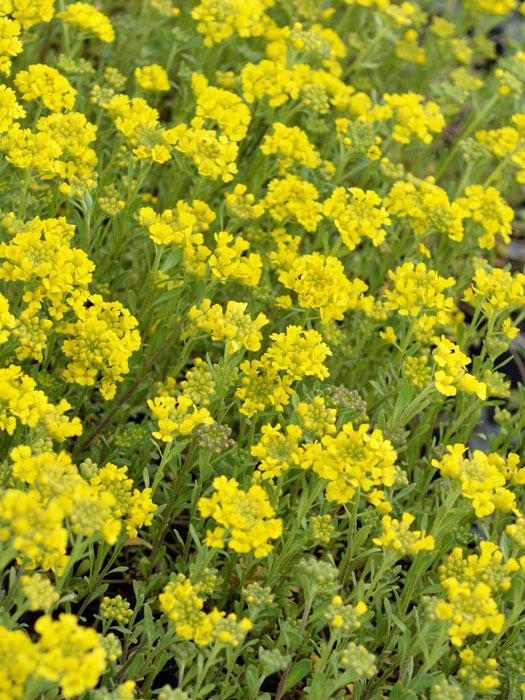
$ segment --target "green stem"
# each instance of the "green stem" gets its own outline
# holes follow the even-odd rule
[[[285,684],[293,664],[295,654],[293,654],[287,666],[284,671],[280,681],[276,695],[274,700],[279,700],[283,697]],[[304,632],[311,609],[313,601],[313,597],[311,597],[306,600],[300,625],[298,631],[298,635],[302,636]]]
[[[63,572],[57,582],[57,590],[61,593],[68,580],[70,574],[76,561],[79,559],[85,544],[85,537],[80,533],[76,538],[66,564]]]
[[[435,388],[433,382],[424,389],[411,401],[391,427],[392,432],[399,427],[402,426],[415,415],[415,411],[426,402],[429,394],[433,392]]]
[[[389,556],[387,556],[384,552],[383,557],[381,564],[378,569],[371,581],[367,590],[363,598],[363,602],[365,602],[372,597],[372,595],[377,585],[384,574],[393,564],[396,560]]]
[[[462,141],[471,135],[479,124],[484,120],[486,116],[492,108],[499,97],[497,90],[492,97],[487,103],[483,109],[473,110],[475,115],[474,119],[466,127],[462,133],[457,137],[454,145],[443,162],[436,175],[436,180],[439,180],[447,170],[449,166],[454,160],[461,145]]]
[[[23,219],[25,212],[28,191],[29,183],[31,175],[31,168],[27,168],[25,174],[22,188],[22,192],[19,206],[18,215],[18,219]]]
[[[151,489],[151,497],[153,497],[159,485],[163,478],[166,465],[171,455],[172,451],[173,443],[171,442],[167,442],[164,449],[161,460],[153,481]]]
[[[211,668],[215,662],[217,656],[223,645],[219,642],[215,642],[215,643],[209,655],[206,662],[198,674],[194,688],[192,694],[193,698],[199,698],[199,692],[203,682],[208,672]]]
[[[361,492],[360,487],[357,488],[354,498],[351,515],[349,521],[347,540],[347,550],[342,565],[342,571],[340,581],[343,586],[345,585],[351,562],[353,555],[353,542],[357,516],[358,508]]]

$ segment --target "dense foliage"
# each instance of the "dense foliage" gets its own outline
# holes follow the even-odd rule
[[[525,567],[523,334],[525,284],[523,247],[525,162],[525,44],[518,0],[465,0],[461,2],[360,0],[104,0],[94,3],[41,0],[0,0],[0,575],[0,700],[149,700],[277,700],[304,697],[313,700],[455,700],[492,697],[513,700],[525,693],[524,601]]]

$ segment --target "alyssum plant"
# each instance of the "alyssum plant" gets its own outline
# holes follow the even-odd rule
[[[525,291],[519,240],[524,228],[525,139],[523,18],[516,0],[390,2],[386,0],[104,0],[94,3],[45,0],[0,0],[0,573],[0,700],[293,700],[404,700],[519,699],[525,691],[524,609],[525,555],[524,387],[509,380],[508,365],[525,374],[519,346]]]

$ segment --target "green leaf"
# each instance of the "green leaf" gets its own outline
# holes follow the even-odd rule
[[[292,666],[284,687],[284,693],[297,686],[300,681],[307,676],[311,669],[313,664],[310,659],[301,659]]]
[[[395,424],[405,409],[409,404],[412,399],[414,391],[413,387],[406,381],[404,381],[401,386],[393,411],[392,411],[390,420],[391,424]]]
[[[136,293],[131,287],[128,291],[127,298],[127,306],[131,313],[134,315],[136,314],[137,306],[137,298]]]
[[[257,667],[252,664],[246,668],[245,675],[247,689],[250,696],[255,689],[259,678]]]
[[[144,653],[138,653],[133,659],[129,667],[128,672],[129,676],[135,680],[141,680],[142,676],[138,677],[137,675],[144,663],[145,657]]]
[[[287,624],[285,624],[282,631],[284,640],[287,647],[289,651],[294,651],[298,648],[302,641],[302,637],[294,630]]]
[[[327,697],[326,688],[326,684],[327,680],[324,673],[320,671],[314,672],[309,688],[310,687],[309,697],[313,700],[323,700],[324,697]]]
[[[143,621],[145,634],[149,645],[152,646],[154,642],[158,635],[157,635],[154,622],[152,613],[151,608],[149,604],[145,604],[143,610],[144,617]]]

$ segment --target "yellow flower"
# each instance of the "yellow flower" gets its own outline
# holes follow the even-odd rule
[[[355,606],[351,605],[344,605],[341,595],[335,595],[324,616],[327,621],[337,630],[347,633],[360,627],[361,623],[358,618],[362,616],[368,609],[365,603],[359,601]]]
[[[434,538],[419,530],[411,531],[410,526],[415,520],[414,516],[406,512],[402,514],[401,521],[392,518],[388,515],[384,515],[382,519],[382,533],[381,537],[372,539],[374,543],[386,549],[392,548],[395,552],[401,556],[407,554],[416,554],[423,550],[434,550]]]
[[[506,513],[516,508],[516,502],[514,494],[507,488],[509,482],[516,484],[525,483],[525,469],[517,469],[520,459],[517,454],[511,453],[505,458],[496,453],[487,454],[479,450],[475,450],[471,458],[463,457],[466,448],[462,443],[447,446],[448,453],[441,461],[433,460],[432,465],[440,470],[442,476],[454,478],[459,482],[463,495],[471,500],[477,517],[482,517],[492,514],[496,508]]]
[[[281,172],[284,172],[292,167],[296,163],[302,164],[311,169],[317,168],[320,164],[320,157],[317,151],[308,140],[307,134],[297,126],[289,127],[279,122],[273,122],[273,134],[265,136],[264,140],[260,148],[265,155],[278,154],[278,161]]]
[[[105,652],[101,645],[101,636],[93,629],[80,626],[75,615],[64,613],[60,613],[58,620],[52,620],[49,615],[42,616],[35,622],[35,630],[39,635],[38,645],[40,653],[36,671],[36,675],[58,683],[65,698],[81,694],[86,690],[95,687],[106,666]]]
[[[376,120],[387,120],[393,117],[394,123],[393,138],[402,143],[408,144],[413,137],[428,144],[432,142],[432,133],[440,133],[445,125],[445,120],[437,104],[430,101],[423,105],[424,96],[411,92],[403,94],[383,94],[384,105],[377,105],[363,115],[361,119],[372,122]]]
[[[137,67],[135,70],[135,78],[140,87],[149,91],[166,91],[170,89],[170,87],[167,73],[159,64],[152,64],[142,67]]]
[[[271,343],[261,359],[275,369],[284,371],[292,378],[298,380],[306,376],[315,376],[323,380],[330,375],[323,362],[333,353],[323,341],[322,335],[316,330],[304,330],[297,326],[289,325],[284,333],[275,333],[270,336]]]
[[[450,622],[449,633],[452,644],[460,647],[470,634],[480,635],[489,630],[496,634],[502,630],[505,620],[504,614],[498,612],[496,601],[491,596],[491,589],[484,583],[480,582],[474,586],[470,583],[458,581],[455,577],[450,577],[441,583],[447,594],[447,602],[441,601],[436,605],[435,613],[438,618]]]
[[[229,353],[237,352],[243,347],[252,352],[260,349],[262,336],[260,329],[269,322],[266,316],[261,313],[253,320],[245,311],[247,307],[247,302],[228,301],[225,312],[219,304],[211,305],[210,299],[204,299],[200,306],[192,306],[188,314],[188,318],[193,326],[211,334],[212,340],[226,340],[226,348]]]
[[[368,290],[368,285],[358,278],[351,281],[345,276],[343,266],[337,258],[315,252],[310,255],[305,255],[297,258],[294,265],[288,270],[283,270],[279,276],[279,280],[286,287],[297,293],[300,307],[319,309],[319,314],[323,322],[331,320],[342,320],[344,314],[347,310],[366,307],[367,299],[362,295]]]
[[[442,335],[441,338],[434,338],[436,348],[433,353],[434,360],[439,369],[434,374],[434,378],[436,389],[446,396],[455,396],[458,389],[470,394],[475,394],[482,400],[486,400],[487,388],[485,383],[478,380],[466,371],[467,365],[471,363],[471,359],[461,352],[460,348]]]
[[[262,35],[265,4],[262,0],[201,0],[191,11],[192,18],[197,22],[196,28],[199,33],[204,34],[203,44],[209,47],[224,40],[236,32],[242,37],[257,36]]]
[[[41,99],[43,104],[52,111],[57,112],[64,110],[72,110],[77,92],[69,83],[68,80],[52,67],[42,64],[31,64],[27,70],[18,72],[14,80],[16,86],[22,95],[22,99],[26,101],[30,100]]]
[[[333,220],[341,235],[343,241],[348,248],[353,251],[364,236],[369,237],[375,247],[384,241],[386,233],[382,227],[391,223],[385,208],[381,206],[382,200],[373,190],[364,191],[355,187],[347,189],[341,187],[335,189],[330,198],[323,203],[323,214]]]
[[[262,438],[258,442],[250,447],[250,454],[259,459],[258,469],[262,474],[263,479],[278,477],[290,467],[299,465],[302,454],[302,450],[298,443],[302,435],[301,427],[294,425],[286,426],[286,436],[282,431],[280,426],[274,426],[267,424],[261,427]]]
[[[104,14],[88,3],[82,2],[75,2],[67,6],[66,10],[56,14],[69,24],[80,28],[96,35],[104,42],[112,42],[115,37],[114,31],[110,21]]]
[[[465,291],[464,300],[476,306],[479,300],[483,300],[482,305],[484,313],[488,316],[503,310],[510,310],[525,303],[525,275],[521,273],[512,274],[508,271],[497,268],[478,268],[475,272],[471,286]]]
[[[148,405],[158,423],[159,430],[152,433],[152,436],[165,442],[171,442],[175,435],[186,436],[193,432],[195,427],[202,424],[210,425],[214,422],[206,408],[202,408],[198,409],[190,398],[186,396],[180,396],[176,397],[168,396],[157,396],[153,401],[148,399]]]
[[[237,480],[222,476],[213,479],[213,486],[215,493],[209,498],[202,497],[198,503],[199,510],[204,517],[211,517],[221,526],[219,531],[221,541],[229,534],[229,546],[234,552],[245,553],[253,550],[255,557],[262,557],[267,555],[274,547],[268,540],[279,538],[282,532],[282,520],[273,517],[275,513],[269,502],[268,497],[264,489],[256,484],[251,486],[247,492],[240,490]],[[208,546],[215,538],[215,533],[211,531],[207,536]]]

